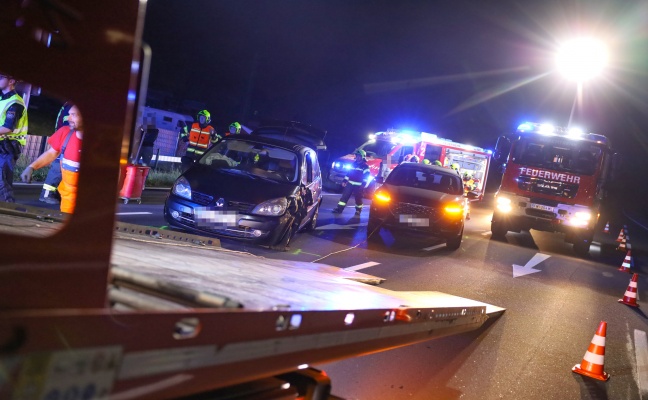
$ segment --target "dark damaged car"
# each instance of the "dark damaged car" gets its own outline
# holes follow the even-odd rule
[[[203,157],[177,179],[165,203],[164,216],[170,226],[190,232],[270,246],[276,249],[285,250],[294,234],[301,229],[310,230],[315,229],[322,197],[322,178],[316,150],[325,148],[324,140],[325,132],[304,124],[293,122],[274,122],[256,129],[249,135],[234,135],[226,137],[206,152]]]

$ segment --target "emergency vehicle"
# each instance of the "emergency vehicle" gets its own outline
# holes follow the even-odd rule
[[[605,184],[610,179],[615,157],[608,139],[602,135],[545,124],[527,122],[520,125],[512,138],[501,136],[497,142],[495,159],[507,160],[500,187],[496,195],[491,227],[493,237],[503,237],[508,231],[535,230],[564,233],[566,242],[573,243],[575,253],[582,256],[588,253],[593,238],[594,228],[598,220],[602,200],[605,196]]]
[[[404,161],[408,155],[412,154],[417,156],[420,162],[426,159],[432,163],[436,160],[440,161],[442,165],[449,168],[452,164],[459,164],[459,172],[462,177],[467,173],[471,177],[474,186],[472,191],[478,194],[477,200],[482,200],[491,159],[491,151],[478,147],[441,138],[434,134],[423,132],[399,131],[391,130],[370,135],[369,140],[358,148],[364,150],[367,155],[366,159],[371,171],[372,179],[365,194],[369,197],[373,194],[377,184],[381,183],[397,165]],[[355,159],[353,154],[349,154],[334,161],[329,174],[329,178],[333,183],[340,185]]]

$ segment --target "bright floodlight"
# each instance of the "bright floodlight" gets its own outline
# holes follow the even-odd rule
[[[556,61],[559,69],[564,75],[570,79],[581,82],[594,77],[601,73],[607,63],[608,59],[607,49],[602,42],[592,38],[578,38],[562,45],[558,52]]]

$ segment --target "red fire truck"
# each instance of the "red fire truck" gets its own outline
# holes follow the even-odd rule
[[[495,198],[495,207],[491,227],[493,237],[503,237],[508,231],[535,230],[564,233],[566,242],[574,244],[574,252],[581,256],[588,254],[593,237],[594,228],[598,220],[601,202],[605,196],[605,183],[610,179],[615,157],[609,141],[605,136],[591,133],[586,134],[576,129],[567,129],[546,124],[528,123],[520,124],[513,138],[502,136],[497,142],[495,160],[507,160],[501,184]]]
[[[478,200],[482,200],[488,173],[492,152],[472,145],[464,144],[441,138],[431,133],[391,130],[370,135],[369,140],[357,148],[366,151],[368,164],[373,178],[368,187],[366,194],[370,198],[376,187],[376,183],[380,184],[394,168],[410,154],[416,155],[421,163],[426,159],[433,163],[437,159],[444,166],[449,167],[454,163],[459,164],[459,171],[461,175],[468,174],[472,180],[475,192],[479,194]],[[354,154],[349,154],[336,160],[332,164],[329,178],[335,185],[340,185],[354,161]]]

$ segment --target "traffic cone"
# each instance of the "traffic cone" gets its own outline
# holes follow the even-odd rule
[[[603,230],[604,233],[609,233],[609,221],[608,221],[605,226]]]
[[[620,231],[618,236],[616,240],[617,242],[621,242],[624,237],[625,237],[625,232],[623,227]]]
[[[581,364],[576,364],[572,369],[573,372],[596,379],[603,381],[607,381],[611,376],[604,371],[605,339],[607,324],[605,321],[601,321],[597,330],[582,360]]]
[[[638,274],[634,273],[627,289],[624,295],[623,299],[619,299],[618,301],[626,305],[634,307],[639,307],[636,301],[637,295],[637,284]]]
[[[633,263],[632,260],[631,251],[628,251],[623,262],[621,266],[618,270],[624,272],[630,272],[630,268],[631,268]]]
[[[628,247],[629,243],[627,243],[628,238],[629,240],[629,235],[624,235],[617,248],[618,251],[624,251],[628,250]]]

